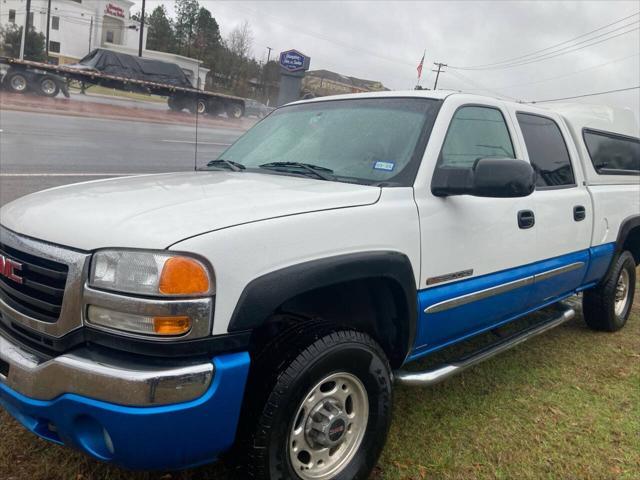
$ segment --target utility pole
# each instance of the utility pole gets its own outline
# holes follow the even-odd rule
[[[26,36],[29,29],[29,21],[31,5],[31,0],[26,0],[26,16],[21,38],[20,57],[21,60],[24,59],[25,48],[26,44]]]
[[[433,70],[431,71],[436,72],[436,76],[433,89],[436,90],[439,77],[441,70],[443,67],[447,67],[447,64],[445,64],[438,62],[434,62],[434,65],[438,67],[437,70]]]
[[[142,6],[141,13],[140,26],[139,47],[138,56],[142,58],[143,44],[144,35],[145,17],[145,6],[146,0],[142,0]]]
[[[46,22],[47,22],[46,30],[45,51],[46,53],[45,58],[45,62],[47,62],[48,64],[49,58],[49,40],[50,32],[51,4],[51,0],[48,0],[47,7],[47,18]]]
[[[266,83],[267,82],[266,73],[267,67],[269,63],[272,48],[267,46],[268,53],[267,60],[263,68],[263,96],[267,98],[267,102],[268,100],[268,91]]]
[[[89,40],[89,44],[88,53],[92,52],[91,51],[92,44],[93,26],[93,16],[91,16],[90,23]]]

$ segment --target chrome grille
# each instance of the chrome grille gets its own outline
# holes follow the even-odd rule
[[[90,253],[45,242],[20,235],[0,225],[0,250],[5,257],[22,264],[19,276],[23,278],[23,284],[0,276],[0,323],[16,332],[34,334],[38,336],[60,338],[82,326],[82,290],[89,263]]]
[[[22,264],[20,274],[23,283],[18,283],[0,275],[0,298],[12,308],[32,318],[46,322],[56,322],[59,318],[63,302],[64,291],[68,273],[67,265],[49,260],[21,251],[0,243],[0,254]]]

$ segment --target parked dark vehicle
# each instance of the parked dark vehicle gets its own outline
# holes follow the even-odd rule
[[[193,88],[192,84],[182,69],[176,64],[153,59],[144,58],[105,49],[95,49],[76,64],[67,65],[67,67],[86,71],[94,71],[121,77],[159,83],[186,88]],[[120,89],[120,84],[113,86],[114,81],[105,80],[101,85]]]
[[[245,107],[244,116],[255,116],[259,118],[263,118],[274,110],[274,107],[270,107],[256,100],[252,99],[245,99]]]

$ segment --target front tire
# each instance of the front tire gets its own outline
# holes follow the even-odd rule
[[[613,332],[619,330],[624,327],[630,314],[635,292],[636,272],[636,267],[633,255],[626,250],[618,256],[606,279],[595,287],[585,292],[583,298],[583,312],[585,321],[589,327],[595,330]]]
[[[267,355],[257,358],[254,363],[257,367],[251,378],[260,386],[249,393],[247,411],[258,412],[246,443],[249,449],[247,469],[250,478],[265,480],[337,480],[366,479],[375,465],[385,443],[391,419],[392,397],[391,371],[385,355],[380,346],[367,335],[356,331],[331,328],[324,326],[306,327],[302,324],[287,335],[285,342],[279,342],[279,348],[286,347],[288,351],[279,360],[274,359],[273,348],[267,349]]]
[[[18,72],[16,73],[9,74],[5,81],[10,91],[16,93],[25,93],[28,89],[29,84],[27,79],[25,75]]]

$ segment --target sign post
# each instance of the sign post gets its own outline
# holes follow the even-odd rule
[[[289,50],[281,53],[279,58],[280,70],[280,88],[277,103],[278,106],[300,99],[301,82],[310,65],[310,58],[296,50]]]

